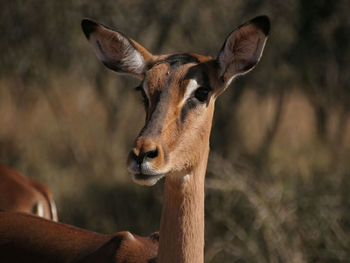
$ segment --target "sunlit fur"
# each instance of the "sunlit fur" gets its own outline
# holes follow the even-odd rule
[[[191,53],[182,53],[157,56],[153,55],[133,40],[125,41],[127,38],[92,21],[83,21],[83,30],[94,48],[96,54],[103,61],[106,66],[120,73],[127,73],[137,77],[142,81],[140,86],[145,97],[146,122],[136,138],[134,145],[128,157],[128,168],[135,182],[144,185],[154,185],[161,177],[166,177],[160,233],[159,249],[157,263],[202,263],[204,259],[204,182],[209,150],[209,140],[214,109],[215,100],[228,86],[235,77],[246,73],[255,67],[261,56],[269,30],[269,19],[262,15],[240,26],[227,37],[217,57],[213,58]],[[144,63],[136,68],[125,62],[129,59],[139,61],[139,55],[143,58]],[[204,88],[207,93],[201,97],[196,95],[196,91],[203,91]],[[129,51],[125,59],[125,50]]]
[[[148,167],[141,172],[149,175],[160,174],[166,174],[170,172],[186,171],[197,164],[201,155],[201,149],[203,149],[203,144],[208,144],[208,138],[215,97],[210,96],[209,103],[199,103],[190,93],[188,100],[193,100],[195,107],[188,111],[184,120],[181,119],[181,112],[186,102],[183,101],[189,83],[197,78],[196,74],[187,80],[189,69],[196,66],[192,64],[186,64],[171,71],[170,65],[166,63],[160,63],[152,67],[146,74],[144,81],[148,84],[142,86],[148,89],[144,92],[149,94],[150,99],[147,113],[146,124],[136,139],[134,151],[137,154],[144,152],[156,145],[158,148],[158,157],[146,161],[141,164]],[[135,165],[134,160],[129,157],[129,166]]]

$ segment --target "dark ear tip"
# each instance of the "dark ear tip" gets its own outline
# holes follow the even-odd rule
[[[265,35],[268,35],[270,30],[270,20],[268,16],[264,15],[256,17],[250,21],[251,23],[255,24],[258,28],[262,30]]]
[[[84,33],[87,39],[89,39],[90,34],[95,31],[98,25],[97,23],[89,19],[83,19],[81,23],[81,26]]]

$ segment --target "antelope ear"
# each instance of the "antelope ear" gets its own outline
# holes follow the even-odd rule
[[[269,17],[265,16],[259,16],[243,24],[228,35],[218,55],[217,60],[219,68],[218,73],[219,78],[227,85],[230,83],[235,76],[241,75],[246,73],[253,69],[260,59],[266,42],[270,27]]]
[[[147,66],[153,59],[153,55],[135,41],[125,36],[121,33],[105,27],[91,20],[83,19],[81,25],[84,33],[86,37],[92,45],[95,53],[105,66],[119,73],[125,73],[133,75],[137,77],[142,78]]]

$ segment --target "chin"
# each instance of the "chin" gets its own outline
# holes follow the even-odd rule
[[[147,175],[139,173],[137,174],[133,174],[132,177],[133,181],[138,184],[141,185],[148,186],[152,186],[156,184],[160,179],[164,177],[164,174],[156,175]]]

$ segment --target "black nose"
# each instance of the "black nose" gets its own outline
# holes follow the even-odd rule
[[[157,148],[155,148],[146,152],[140,152],[140,153],[138,156],[133,150],[131,153],[131,158],[135,160],[138,164],[142,164],[142,163],[146,158],[151,159],[156,158],[158,156],[158,152]]]

